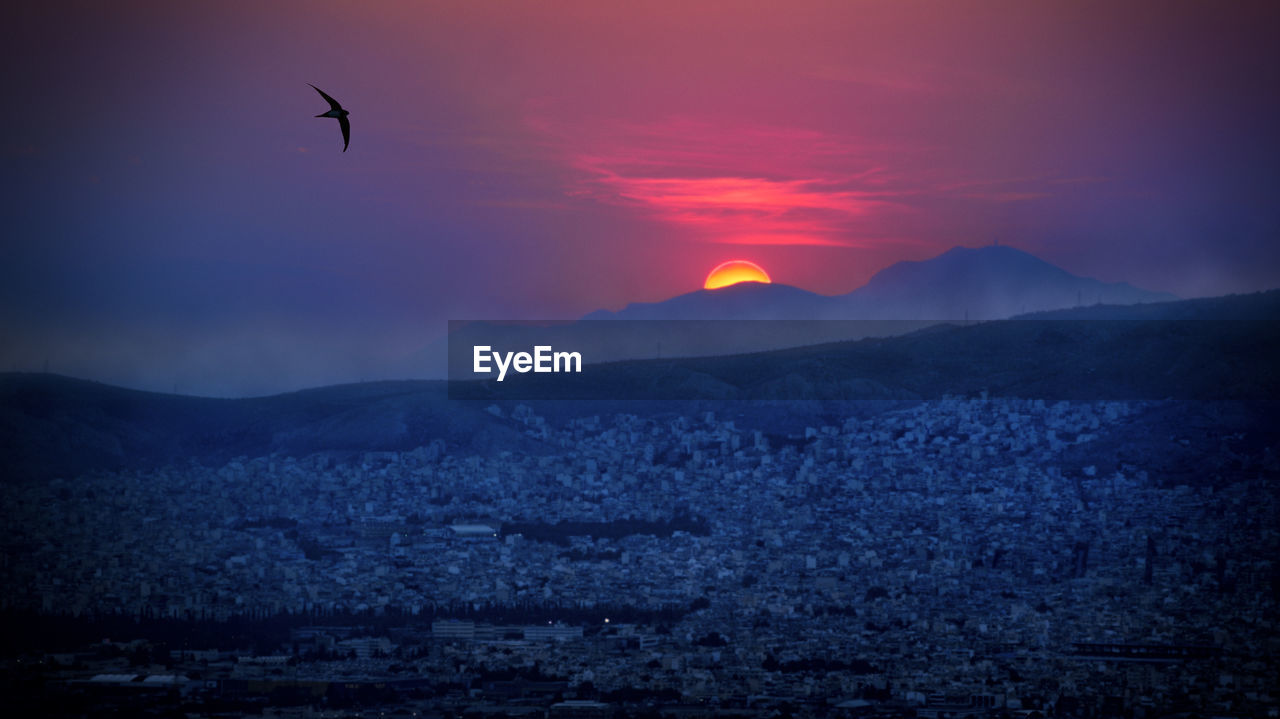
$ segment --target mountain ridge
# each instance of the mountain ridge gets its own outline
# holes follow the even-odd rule
[[[642,360],[603,367],[598,381],[636,384],[643,403],[612,399],[530,400],[539,413],[564,417],[623,411],[646,413],[693,412],[717,400],[662,400],[663,388],[683,382],[695,390],[707,386],[745,423],[802,426],[816,416],[854,412],[946,394],[970,397],[989,389],[993,395],[1071,399],[1096,390],[1096,396],[1239,398],[1273,404],[1280,393],[1279,290],[1129,307],[1089,307],[1013,320],[938,326],[908,335],[742,355],[676,360]],[[422,446],[437,452],[552,451],[503,414],[486,411],[491,403],[510,407],[510,399],[482,396],[478,402],[454,401],[444,381],[405,380],[329,386],[263,397],[222,399],[155,393],[47,374],[1,373],[0,378],[0,460],[9,481],[73,476],[90,471],[198,462],[221,463],[238,456],[334,454],[411,450]],[[846,402],[827,390],[851,390],[859,397],[892,400],[889,404]],[[781,402],[743,402],[739,399],[786,400]],[[1036,322],[1035,318],[1068,320],[1060,323]],[[1243,322],[1195,322],[1236,318]]]
[[[957,246],[927,260],[899,261],[875,273],[864,285],[844,294],[822,295],[781,283],[742,283],[715,290],[698,290],[655,302],[631,303],[619,311],[598,310],[581,317],[588,320],[615,319],[863,319],[924,320],[1001,319],[1028,312],[1054,310],[1089,304],[1136,304],[1180,299],[1170,293],[1149,291],[1124,282],[1111,283],[1075,275],[1032,254],[1005,244],[974,248]]]

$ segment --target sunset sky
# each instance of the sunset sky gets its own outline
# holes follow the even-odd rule
[[[895,260],[928,258],[956,245],[1010,244],[1082,275],[1195,297],[1280,287],[1280,49],[1280,3],[1084,2],[336,2],[25,3],[6,12],[4,26],[3,245],[0,266],[0,370],[49,370],[146,389],[237,396],[406,373],[403,362],[440,337],[449,318],[567,318],[696,290],[713,267],[732,258],[757,262],[775,281],[826,294],[846,293]],[[312,117],[328,108],[307,82],[337,98],[351,113],[351,145],[345,154],[336,121]]]

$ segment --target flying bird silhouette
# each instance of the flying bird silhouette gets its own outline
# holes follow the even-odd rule
[[[317,87],[308,83],[314,89],[328,102],[331,108],[330,111],[314,116],[318,118],[333,118],[338,120],[339,122],[344,142],[343,152],[345,152],[349,143],[350,129],[350,124],[348,118],[349,112],[341,107],[338,102]]]

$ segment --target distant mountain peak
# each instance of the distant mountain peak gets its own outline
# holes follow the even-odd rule
[[[589,320],[614,319],[643,320],[702,319],[790,319],[822,315],[829,298],[800,288],[779,283],[741,282],[714,290],[700,289],[661,301],[631,303],[616,313],[601,309],[582,317]]]
[[[1109,283],[1075,275],[1026,251],[1007,245],[989,245],[975,248],[958,246],[927,260],[898,262],[875,274],[864,286],[845,295],[857,315],[917,319],[997,319],[1030,312],[1097,304],[1125,305],[1178,299],[1171,294],[1146,291],[1125,283]]]
[[[829,297],[779,283],[744,282],[715,290],[699,290],[658,302],[631,304],[618,312],[596,311],[583,319],[888,319],[925,320],[998,319],[1025,313],[1097,304],[1127,305],[1178,299],[1172,294],[1147,291],[1122,282],[1110,283],[1076,275],[1015,246],[1001,244],[976,247],[955,246],[929,259],[897,262],[876,273],[865,285],[844,295]]]

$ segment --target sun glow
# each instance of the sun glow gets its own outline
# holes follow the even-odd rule
[[[731,260],[716,266],[708,275],[704,283],[704,289],[713,290],[743,282],[752,282],[771,283],[771,278],[761,267],[749,261],[743,260]]]

